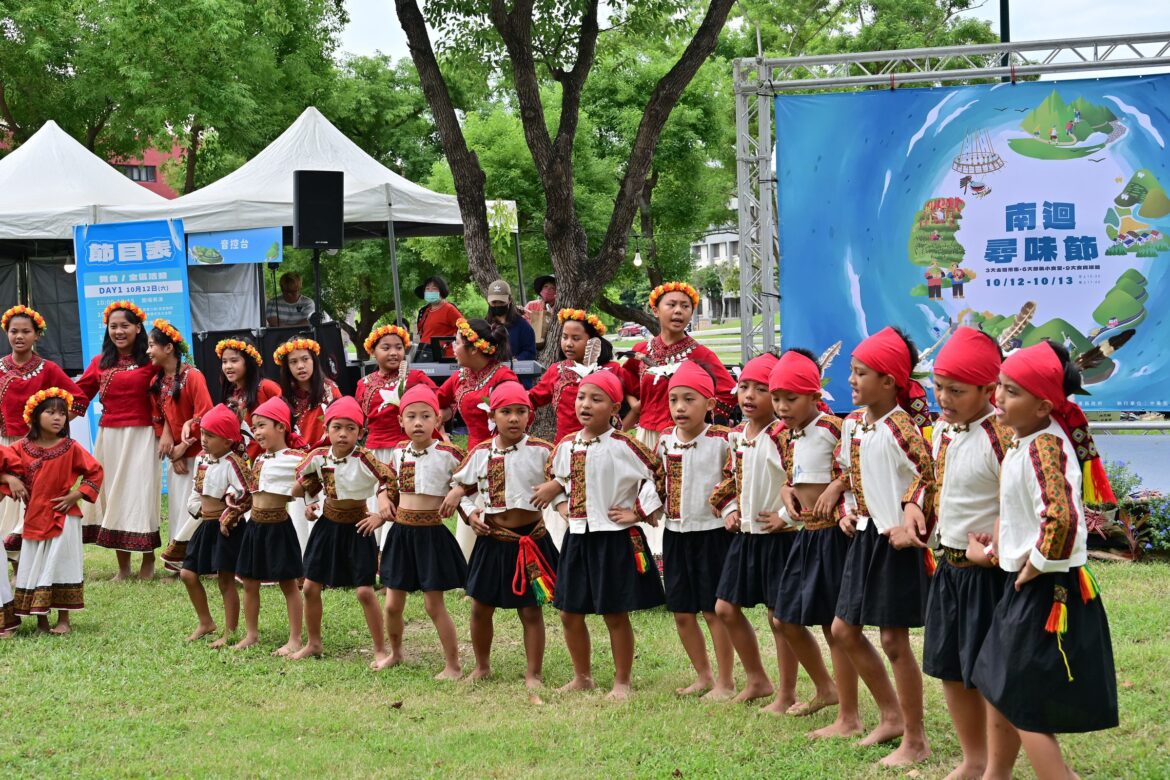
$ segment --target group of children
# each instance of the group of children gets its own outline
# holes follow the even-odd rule
[[[813,354],[799,348],[750,360],[735,381],[684,332],[698,293],[678,283],[656,289],[650,299],[664,330],[622,366],[612,361],[601,323],[583,311],[562,312],[561,360],[531,392],[509,377],[493,381],[496,344],[471,325],[461,326],[454,350],[479,386],[455,389],[460,407],[476,400],[486,432],[465,454],[441,436],[446,405],[425,376],[403,370],[410,335],[396,325],[379,328],[365,345],[381,368],[357,392],[320,405],[325,441],[306,443],[287,402],[250,396],[258,382],[247,378],[235,405],[205,409],[179,425],[180,458],[203,448],[190,467],[189,531],[181,572],[200,622],[191,640],[216,631],[199,577],[216,573],[224,604],[226,644],[238,621],[237,577],[244,582],[246,634],[235,648],[258,642],[259,583],[278,582],[288,604],[289,640],[275,652],[295,659],[322,654],[322,588],[354,588],[373,641],[375,670],[401,663],[404,602],[419,591],[445,654],[440,679],[462,678],[456,631],[443,594],[462,587],[471,599],[472,680],[490,675],[494,610],[516,609],[523,628],[527,686],[540,687],[545,643],[544,605],[558,608],[574,674],[562,691],[594,688],[587,614],[603,616],[614,660],[613,700],[629,697],[635,642],[629,612],[667,605],[697,678],[677,693],[746,702],[773,697],[766,710],[801,717],[835,705],[838,717],[812,737],[861,737],[861,746],[902,740],[882,764],[914,764],[931,754],[924,726],[922,671],[940,679],[964,756],[953,777],[1009,777],[1022,744],[1038,776],[1069,777],[1054,735],[1116,726],[1117,698],[1108,623],[1086,557],[1082,490],[1110,493],[1082,412],[1068,397],[1079,389],[1079,375],[1061,346],[1043,342],[1003,357],[993,338],[961,327],[936,355],[933,382],[941,415],[933,429],[923,389],[911,376],[919,354],[902,332],[888,327],[861,342],[850,359],[853,414],[835,418],[821,400],[822,368]],[[28,501],[16,603],[20,612],[80,579],[80,499],[97,499],[103,468],[60,433],[73,403],[67,392],[49,390],[28,400],[31,431],[14,449],[2,448],[5,490]],[[766,608],[778,662],[774,684],[746,610],[762,604]],[[535,406],[545,402],[557,405],[557,445],[529,436]],[[878,706],[878,723],[866,734],[857,702],[859,678]],[[288,508],[300,499],[312,527],[302,553]],[[456,513],[475,538],[467,560],[444,519]],[[735,402],[744,422],[732,430],[712,422]],[[922,667],[915,658],[909,629],[926,626]],[[798,668],[807,672],[815,690],[806,702],[797,699]],[[661,577],[648,529],[661,529]],[[737,692],[732,669],[737,655],[747,677]],[[247,356],[249,345],[231,343],[216,351]],[[559,549],[549,525],[568,525]],[[881,655],[862,629],[879,630]],[[831,667],[826,665],[814,627],[828,645]],[[713,668],[698,615],[711,633]],[[57,451],[66,457],[55,470],[46,465]],[[384,606],[376,601],[376,581],[386,588]]]

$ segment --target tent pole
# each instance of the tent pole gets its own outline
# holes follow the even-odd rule
[[[322,318],[322,296],[321,283],[320,260],[321,250],[316,248],[313,251],[312,263],[314,271],[316,304],[314,308],[314,312],[311,318],[311,324],[315,338],[317,335],[317,329],[320,325]]]
[[[520,243],[519,232],[514,232],[515,246],[515,251],[518,279],[518,290],[521,300],[521,308],[523,308],[523,301],[526,296],[522,259],[521,247]]]
[[[391,184],[384,184],[388,218],[387,219],[388,245],[390,258],[395,310],[395,323],[401,327],[406,327],[402,311],[400,281],[396,250],[396,233],[394,223]]]

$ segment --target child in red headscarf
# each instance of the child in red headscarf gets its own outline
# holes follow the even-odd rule
[[[861,342],[852,354],[850,381],[854,403],[863,406],[844,420],[837,458],[842,475],[825,492],[834,503],[845,491],[848,513],[839,524],[851,538],[831,635],[843,646],[880,709],[880,724],[859,743],[865,747],[902,738],[901,746],[881,761],[884,766],[900,766],[918,762],[930,755],[924,727],[921,672],[910,645],[909,628],[922,626],[928,583],[924,551],[912,546],[907,529],[929,528],[926,518],[932,515],[934,482],[933,465],[923,428],[930,425],[924,390],[910,375],[919,357],[911,341],[890,326]],[[880,628],[882,647],[893,668],[896,691],[877,652],[862,630],[866,625]]]
[[[1016,442],[1003,458],[1000,481],[999,519],[994,543],[985,547],[972,537],[967,555],[978,563],[995,562],[1008,578],[975,663],[971,680],[991,705],[989,734],[990,764],[1012,767],[1021,741],[1035,772],[1049,776],[1076,776],[1064,761],[1055,733],[1100,731],[1118,725],[1117,687],[1108,621],[1095,579],[1086,566],[1085,499],[1115,502],[1081,408],[1067,398],[1081,389],[1080,375],[1062,346],[1046,341],[1013,353],[1002,364],[996,396],[997,417],[1015,432]]]

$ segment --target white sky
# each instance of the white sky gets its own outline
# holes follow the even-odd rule
[[[1163,0],[1145,0],[1141,3],[1121,0],[1016,0],[1011,9],[1011,35],[1014,40],[1023,41],[1078,37],[1118,35],[1170,30],[1170,3]],[[341,51],[352,54],[368,55],[379,51],[396,59],[409,56],[405,36],[398,23],[393,0],[346,0],[346,7],[351,18],[341,37]],[[986,4],[969,14],[990,20],[994,29],[998,30],[998,0],[987,0]],[[1119,70],[1102,74],[1119,75]]]

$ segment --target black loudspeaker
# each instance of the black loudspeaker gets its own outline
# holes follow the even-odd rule
[[[269,327],[262,330],[260,351],[264,359],[264,363],[261,369],[262,377],[279,382],[280,368],[272,358],[273,352],[284,342],[295,337],[313,338],[310,327],[305,326],[298,326],[294,327]]]
[[[353,395],[356,388],[356,380],[347,369],[347,358],[343,342],[340,326],[337,322],[332,321],[323,323],[316,328],[316,339],[321,346],[322,351],[320,357],[326,373],[336,382],[343,393],[347,395]]]
[[[194,334],[193,358],[195,366],[204,374],[213,403],[219,403],[223,400],[221,392],[221,377],[220,362],[215,353],[215,346],[221,340],[246,336],[263,351],[263,341],[257,337],[257,330],[226,330],[222,331],[199,332]],[[270,354],[264,356],[266,364],[271,362]]]
[[[343,204],[344,173],[339,171],[320,171],[298,170],[293,172],[293,191],[294,205],[293,228],[293,247],[304,249],[339,249],[343,247],[344,227]]]

